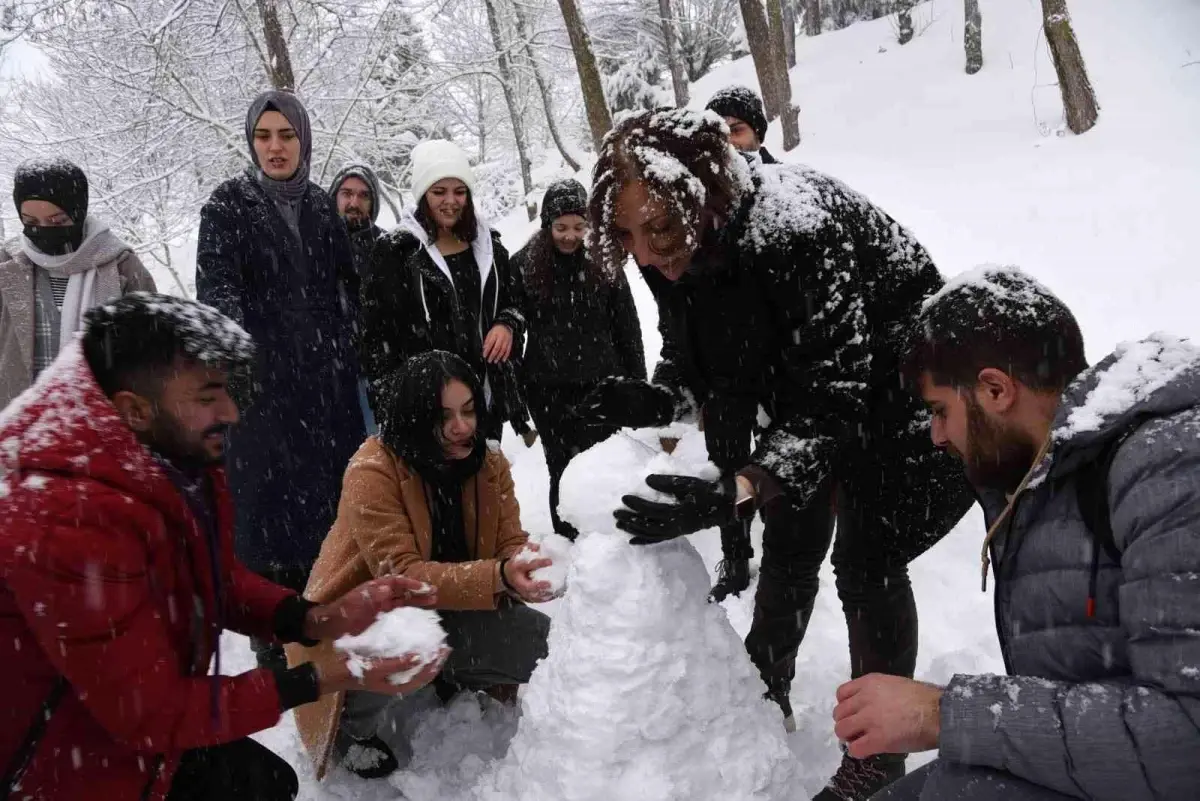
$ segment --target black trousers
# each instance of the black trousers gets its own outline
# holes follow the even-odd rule
[[[795,660],[814,607],[820,569],[832,541],[836,587],[848,626],[852,678],[875,672],[911,677],[915,668],[918,638],[917,614],[907,564],[950,531],[975,500],[958,464],[930,447],[927,433],[920,432],[923,442],[887,443],[852,454],[801,509],[782,497],[766,507],[762,562],[752,625],[746,640],[747,650],[772,695],[787,695],[795,672]]]
[[[299,787],[297,776],[291,766],[276,754],[252,739],[246,738],[222,745],[190,750],[184,753],[167,796],[167,801],[292,801],[298,795]]]
[[[593,388],[588,384],[569,384],[555,385],[530,383],[525,386],[528,407],[543,444],[550,478],[549,503],[555,533],[573,538],[579,533],[573,527],[560,518],[558,512],[560,483],[562,475],[573,457],[613,435],[618,429],[612,426],[598,425],[582,425],[571,411]]]

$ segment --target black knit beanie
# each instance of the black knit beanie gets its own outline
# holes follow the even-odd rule
[[[14,177],[13,197],[18,213],[23,202],[30,200],[39,200],[51,202],[67,213],[74,224],[82,226],[86,219],[89,201],[89,186],[84,172],[75,164],[63,159],[49,161],[27,161],[17,168]]]
[[[556,181],[547,188],[543,199],[541,211],[541,222],[542,228],[549,228],[557,218],[570,214],[575,214],[583,217],[587,217],[587,191],[581,183],[573,179],[568,178]]]
[[[768,128],[768,122],[765,116],[763,103],[759,95],[749,88],[742,86],[733,86],[721,90],[714,95],[707,104],[706,109],[711,110],[723,117],[732,117],[746,122],[755,132],[761,145],[765,140]]]

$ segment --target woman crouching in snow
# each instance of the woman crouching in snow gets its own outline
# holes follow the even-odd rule
[[[314,566],[304,597],[317,603],[336,598],[371,577],[399,573],[437,587],[441,617],[452,650],[441,675],[442,682],[511,698],[517,685],[527,682],[537,662],[546,655],[549,618],[523,604],[550,600],[550,585],[531,578],[530,573],[551,563],[544,558],[518,564],[511,559],[526,546],[527,536],[521,529],[518,503],[507,459],[486,447],[480,418],[485,415],[482,385],[464,360],[440,350],[414,357],[378,385],[380,433],[367,439],[346,470],[337,519]],[[348,692],[295,710],[298,727],[319,779],[325,774],[331,755],[361,777],[379,778],[396,770],[400,763],[380,735],[400,730],[392,724],[405,712],[400,700],[365,692]],[[299,646],[289,648],[290,661],[297,664],[326,656]]]

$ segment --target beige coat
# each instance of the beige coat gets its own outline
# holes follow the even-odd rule
[[[32,370],[34,343],[34,273],[38,268],[18,246],[9,251],[0,246],[0,410],[32,384]],[[115,259],[122,295],[137,291],[155,291],[155,283],[137,255],[130,250],[123,250]]]
[[[519,508],[508,463],[502,454],[489,452],[480,473],[463,484],[463,512],[469,552],[475,561],[452,565],[428,561],[432,551],[432,526],[423,482],[375,438],[371,437],[360,447],[345,472],[337,519],[323,544],[303,595],[315,603],[329,603],[366,581],[385,574],[401,574],[430,583],[438,589],[439,608],[450,610],[494,610],[504,589],[497,580],[496,561],[516,555],[526,543],[527,535],[521,530]],[[295,710],[298,729],[313,761],[317,779],[324,777],[339,723],[344,694],[336,692]],[[331,641],[312,647],[287,645],[289,663],[294,666],[306,662],[323,663],[335,658]]]

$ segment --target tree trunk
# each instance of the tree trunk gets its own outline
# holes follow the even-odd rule
[[[576,64],[595,151],[599,152],[604,137],[612,126],[612,121],[588,31],[576,0],[559,0],[560,9],[569,35]]]
[[[811,36],[816,36],[821,34],[822,30],[822,21],[821,0],[802,0],[804,4],[804,27],[806,35]]]
[[[899,28],[898,41],[900,45],[904,45],[910,42],[914,36],[914,29],[911,10],[915,0],[900,0],[898,16],[898,24]]]
[[[980,71],[983,65],[982,44],[982,21],[979,6],[979,0],[964,0],[965,19],[964,40],[966,60],[965,72],[970,76]]]
[[[1096,123],[1099,109],[1071,23],[1065,0],[1042,0],[1045,33],[1052,55],[1064,104],[1068,128],[1075,134],[1081,134],[1091,129]]]
[[[782,0],[783,21],[787,62],[788,69],[796,67],[796,54],[795,43],[797,35],[795,0]]]
[[[285,36],[279,19],[276,0],[255,0],[262,21],[268,57],[268,73],[273,89],[295,91],[295,79]]]
[[[490,32],[497,55],[498,66],[502,87],[509,112],[518,154],[519,165],[525,194],[525,203],[529,220],[533,221],[537,215],[537,205],[532,200],[533,186],[528,146],[520,107],[515,90],[515,81],[511,64],[511,59],[502,36],[495,0],[484,0]]]
[[[580,166],[567,150],[560,134],[558,125],[555,119],[550,89],[537,60],[531,42],[532,32],[528,25],[526,16],[521,5],[524,0],[516,0],[512,5],[519,34],[537,84],[550,134],[565,163],[575,172],[579,172]]]
[[[763,98],[765,113],[768,121],[776,119],[780,113],[780,91],[773,46],[767,17],[759,0],[738,0],[747,38]]]
[[[784,151],[790,151],[800,144],[800,133],[798,123],[798,108],[792,105],[791,87],[786,54],[785,30],[781,0],[767,0],[768,18],[777,79],[778,104],[784,136]]]
[[[670,70],[674,95],[677,107],[685,107],[689,101],[688,86],[684,69],[676,43],[676,26],[670,0],[658,0],[660,22],[663,36],[665,59]]]

